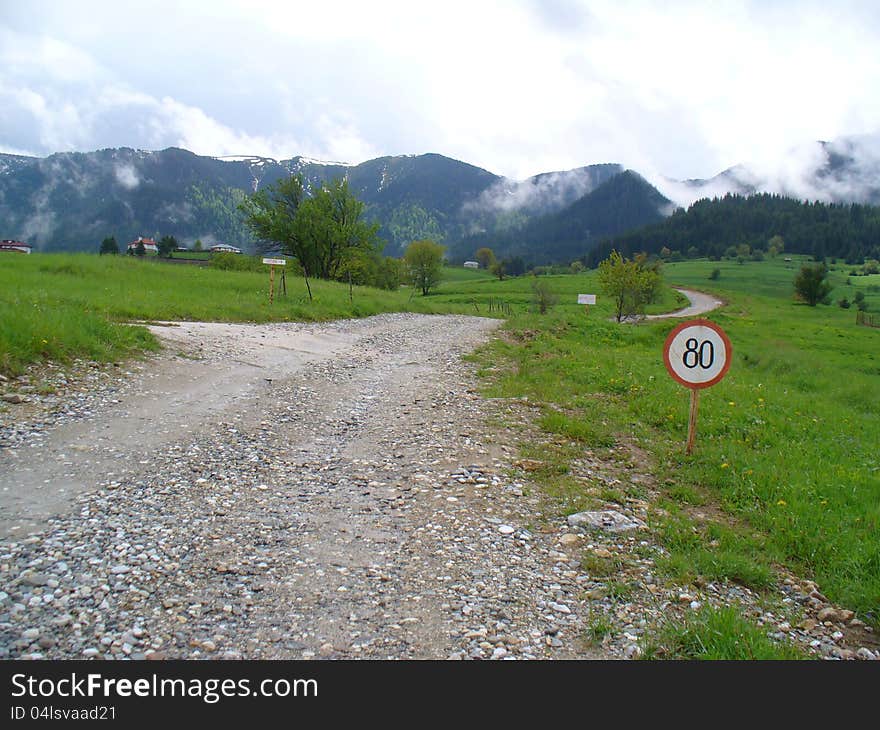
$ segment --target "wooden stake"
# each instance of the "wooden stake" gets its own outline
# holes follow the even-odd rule
[[[688,435],[686,449],[686,454],[691,454],[695,441],[696,436],[699,390],[693,387],[690,397],[690,407],[688,427]]]
[[[269,300],[270,306],[273,302],[274,296],[274,285],[275,267],[273,264],[270,268],[270,287]]]

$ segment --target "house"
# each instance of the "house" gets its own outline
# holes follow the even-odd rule
[[[20,253],[31,254],[32,248],[30,245],[23,242],[7,239],[0,241],[0,251],[18,252]]]
[[[228,253],[241,254],[242,250],[239,248],[232,246],[228,244],[216,244],[211,246],[208,250],[213,253],[224,252]]]
[[[127,250],[132,251],[130,250],[136,249],[139,243],[143,243],[146,252],[158,253],[158,248],[156,242],[151,238],[138,237],[135,241],[131,242],[127,245]]]
[[[474,261],[465,261],[463,265],[465,268],[474,269],[479,269],[480,265],[478,262]]]

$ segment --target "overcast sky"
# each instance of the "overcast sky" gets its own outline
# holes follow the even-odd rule
[[[157,149],[175,145],[209,155],[259,154],[283,159],[298,155],[356,163],[381,155],[438,152],[514,178],[593,163],[618,162],[652,176],[708,177],[738,162],[766,162],[807,141],[880,131],[880,2],[651,2],[548,0],[437,2],[214,0],[207,2],[55,2],[0,0],[0,151],[39,155],[122,146]]]

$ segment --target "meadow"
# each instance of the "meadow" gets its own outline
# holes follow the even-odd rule
[[[541,277],[559,301],[546,316],[532,312],[534,276],[499,281],[483,271],[447,269],[445,281],[427,298],[402,287],[397,293],[357,287],[330,282],[312,282],[315,300],[309,303],[302,278],[288,277],[288,295],[268,304],[268,272],[224,271],[115,256],[59,255],[8,256],[0,261],[0,371],[13,376],[39,360],[118,359],[157,346],[148,330],[125,322],[181,319],[250,322],[335,319],[395,311],[508,316],[503,335],[475,354],[488,396],[527,397],[536,408],[536,424],[559,440],[555,452],[522,453],[557,463],[543,486],[562,514],[595,504],[568,472],[568,464],[586,449],[601,450],[624,443],[638,445],[650,458],[663,493],[652,525],[668,551],[659,566],[676,580],[733,580],[761,591],[772,584],[780,568],[817,581],[823,594],[880,627],[880,330],[855,325],[855,309],[795,303],[792,282],[801,261],[685,261],[664,266],[666,282],[718,294],[728,305],[707,316],[725,329],[733,344],[733,365],[723,381],[702,393],[696,449],[684,455],[689,393],[668,376],[662,362],[662,345],[675,320],[646,321],[634,326],[611,322],[612,306],[602,298],[587,311],[575,302],[579,293],[599,293],[594,273]],[[842,264],[831,271],[834,301],[862,290],[872,312],[880,312],[880,276],[850,277]],[[680,295],[668,288],[652,311],[670,311],[680,306]],[[621,497],[643,497],[642,487],[631,485]]]
[[[578,307],[559,306],[546,318],[527,313],[509,321],[509,337],[495,341],[480,354],[492,396],[524,397],[543,405],[540,420],[544,429],[597,450],[629,439],[654,457],[659,483],[667,485],[655,525],[670,551],[663,566],[677,578],[731,579],[758,589],[768,586],[780,566],[817,581],[825,594],[877,625],[880,612],[880,418],[880,330],[855,325],[855,312],[834,306],[809,307],[792,300],[795,270],[782,261],[717,263],[704,260],[666,265],[666,281],[719,294],[728,304],[707,317],[724,327],[733,344],[734,362],[726,378],[701,396],[697,446],[692,456],[684,455],[689,393],[669,377],[662,362],[662,345],[675,320],[647,321],[633,327],[610,323],[611,306],[600,302],[587,317]],[[550,486],[563,511],[574,512],[590,504],[563,473]],[[871,286],[873,277],[854,277],[848,285],[842,272],[837,272],[837,291]],[[715,518],[693,521],[694,512],[712,512],[721,507]],[[559,459],[568,458],[572,451],[559,447]],[[714,268],[722,269],[718,280],[708,279]],[[878,299],[868,298],[876,312]]]
[[[466,312],[475,313],[476,309],[470,298],[413,296],[410,289],[388,292],[366,287],[353,287],[334,282],[311,281],[314,300],[309,302],[303,278],[287,276],[287,295],[282,297],[277,279],[275,300],[270,306],[268,267],[257,263],[258,271],[227,271],[204,267],[168,264],[151,257],[142,260],[127,256],[98,256],[86,254],[37,254],[26,256],[7,254],[0,261],[0,374],[17,375],[32,363],[48,360],[64,362],[78,357],[107,362],[156,346],[155,340],[144,327],[131,327],[128,322],[174,320],[253,322],[284,321],[314,321],[367,316],[383,312],[410,311],[429,313]],[[485,273],[469,272],[464,277],[486,279]]]

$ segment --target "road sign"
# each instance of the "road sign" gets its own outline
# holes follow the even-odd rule
[[[690,407],[686,453],[691,454],[696,435],[699,390],[716,384],[724,377],[730,367],[732,356],[732,347],[729,339],[720,326],[707,320],[698,319],[681,323],[671,331],[665,342],[663,354],[666,367],[672,377],[690,390]]]
[[[707,320],[698,319],[682,323],[672,330],[666,340],[664,348],[664,359],[666,367],[672,377],[686,387],[693,389],[707,388],[719,382],[726,374],[730,366],[732,354],[731,343],[722,329],[716,324]]]
[[[592,294],[579,294],[577,302],[578,304],[591,305],[596,305],[596,295]]]
[[[286,260],[277,258],[263,258],[261,263],[273,266],[277,265],[280,266],[286,266]]]

